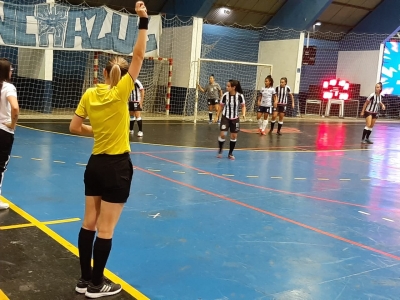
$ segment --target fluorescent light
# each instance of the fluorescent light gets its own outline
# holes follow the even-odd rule
[[[316,26],[320,26],[323,24],[319,21],[318,21],[313,25]]]

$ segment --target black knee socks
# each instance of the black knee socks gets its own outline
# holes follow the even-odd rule
[[[100,285],[103,281],[103,273],[110,253],[112,245],[112,239],[104,239],[97,237],[94,243],[93,252],[93,259],[94,261],[92,275],[92,282],[95,286]]]
[[[92,275],[91,262],[93,247],[93,242],[95,235],[95,231],[91,231],[83,228],[82,227],[79,233],[78,242],[79,256],[81,271],[81,278],[88,281],[92,279]]]
[[[234,147],[235,149],[236,141],[238,140],[234,139],[236,140],[230,140],[230,146],[229,155],[232,155],[233,153]]]
[[[138,119],[137,121],[139,129],[139,131],[143,131],[142,128],[142,119]]]

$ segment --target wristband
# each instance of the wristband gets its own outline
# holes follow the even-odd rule
[[[140,17],[139,19],[139,23],[138,28],[139,30],[143,29],[147,30],[148,28],[148,24],[149,20],[148,18]]]

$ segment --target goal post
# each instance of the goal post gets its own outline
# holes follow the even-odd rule
[[[253,115],[256,105],[258,91],[264,86],[264,80],[268,75],[272,75],[273,69],[273,65],[269,64],[246,62],[201,58],[196,63],[195,67],[193,63],[192,66],[197,68],[197,73],[196,84],[198,83],[204,87],[209,81],[209,76],[214,75],[215,82],[219,83],[223,92],[226,92],[226,84],[231,78],[239,81],[243,90],[244,96],[246,103],[246,109],[249,115]],[[185,116],[193,115],[194,122],[207,116],[208,110],[206,95],[196,89],[193,97],[186,97],[185,110]]]

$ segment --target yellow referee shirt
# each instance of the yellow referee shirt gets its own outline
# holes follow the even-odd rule
[[[130,151],[129,136],[129,113],[127,103],[129,97],[134,87],[134,82],[128,72],[121,79],[117,85],[110,89],[110,86],[106,84],[99,84],[95,87],[87,89],[80,101],[75,113],[79,117],[84,118],[89,117],[90,122],[93,130],[94,138],[94,144],[92,154],[106,154],[111,155],[122,154]]]

